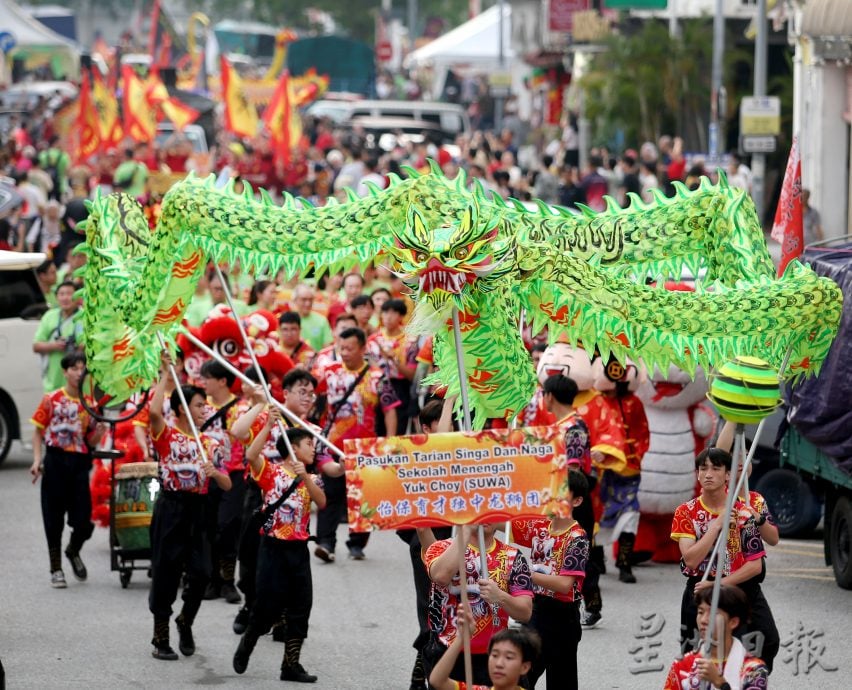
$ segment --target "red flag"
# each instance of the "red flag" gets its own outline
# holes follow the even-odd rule
[[[130,65],[124,65],[122,69],[123,81],[123,110],[124,122],[123,127],[125,135],[137,142],[150,142],[156,137],[156,108],[150,104],[148,96],[148,88],[139,77]]]
[[[797,136],[794,136],[787,164],[781,192],[771,233],[771,237],[780,243],[782,247],[782,255],[777,274],[782,276],[787,265],[790,261],[799,257],[804,249],[801,165]]]
[[[159,76],[159,69],[155,67],[149,75],[145,83],[147,89],[146,94],[147,104],[158,112],[158,121],[161,113],[174,124],[176,130],[182,132],[187,125],[195,121],[199,116],[199,112],[176,98],[170,96],[166,87]]]
[[[263,115],[263,119],[269,131],[273,144],[275,158],[285,164],[289,163],[291,150],[297,146],[301,137],[301,119],[298,111],[295,106],[292,86],[290,82],[289,74],[286,70],[282,75],[274,93]]]
[[[104,82],[98,71],[93,72],[92,93],[92,99],[97,111],[100,127],[101,150],[105,151],[119,146],[124,136],[121,124],[118,101],[114,93]]]
[[[75,137],[77,144],[75,153],[73,157],[76,162],[83,162],[96,153],[100,145],[100,124],[97,110],[93,102],[89,77],[89,73],[83,69],[78,102],[79,109],[75,125]]]

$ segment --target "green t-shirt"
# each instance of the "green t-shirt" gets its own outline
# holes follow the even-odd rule
[[[185,318],[191,327],[197,328],[202,324],[213,308],[215,306],[208,292],[201,295],[195,295],[185,313]],[[243,300],[234,299],[234,306],[236,311],[239,316],[243,316],[256,310],[256,308],[248,306]]]
[[[126,160],[119,165],[114,172],[113,181],[114,185],[121,188],[126,193],[131,196],[136,197],[142,196],[145,192],[145,186],[148,176],[148,172],[147,168],[143,163],[133,160]]]
[[[205,292],[204,294],[198,295],[194,295],[185,313],[185,318],[191,327],[196,328],[200,326],[213,307],[213,301],[209,294]]]
[[[304,340],[311,348],[317,352],[325,346],[331,343],[333,339],[333,334],[327,318],[316,312],[310,312],[307,317],[301,316],[301,335]]]
[[[51,342],[61,338],[69,341],[73,338],[74,342],[79,349],[83,346],[83,328],[80,319],[81,314],[79,310],[69,317],[63,319],[60,308],[55,308],[47,311],[42,318],[34,336],[34,342]],[[62,350],[41,355],[42,361],[42,379],[45,393],[52,392],[66,384],[61,366],[61,361],[66,352]]]

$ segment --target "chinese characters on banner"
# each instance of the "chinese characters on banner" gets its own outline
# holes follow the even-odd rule
[[[535,428],[350,440],[345,441],[348,516],[350,528],[355,531],[498,522],[517,517],[566,514],[566,508],[561,501],[567,480],[567,467],[563,440],[557,429]]]
[[[574,13],[590,9],[590,0],[551,0],[549,7],[548,18],[548,29],[552,32],[558,32],[571,33],[573,28],[573,23]]]

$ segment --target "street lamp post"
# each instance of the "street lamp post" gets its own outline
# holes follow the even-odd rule
[[[499,0],[498,7],[499,12],[498,31],[498,60],[499,70],[501,74],[504,72],[505,64],[504,35],[504,13],[505,9],[504,0]],[[498,134],[502,131],[504,108],[504,97],[502,94],[495,97],[495,129]]]
[[[754,96],[759,97],[766,96],[767,80],[767,38],[768,24],[766,16],[766,0],[758,0],[756,18],[757,31],[755,44],[754,71]],[[764,214],[765,192],[764,184],[765,180],[765,170],[766,156],[762,153],[755,153],[752,157],[752,196],[760,222],[763,223]]]
[[[709,131],[708,152],[711,160],[716,160],[720,152],[720,143],[723,139],[724,133],[724,104],[726,100],[725,90],[722,82],[723,74],[723,61],[725,37],[725,21],[723,7],[723,0],[716,0],[713,29],[712,77],[711,92],[711,113]]]

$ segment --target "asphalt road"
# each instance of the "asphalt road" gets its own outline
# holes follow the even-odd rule
[[[135,573],[129,589],[121,589],[117,573],[110,572],[107,531],[99,528],[82,553],[90,571],[87,583],[76,583],[67,564],[68,590],[53,590],[49,584],[48,562],[39,509],[39,492],[28,480],[29,453],[17,445],[0,470],[0,659],[5,667],[7,688],[187,688],[200,685],[226,685],[232,687],[282,687],[277,675],[283,648],[268,638],[260,641],[245,675],[237,677],[230,664],[238,639],[230,629],[237,607],[220,600],[204,602],[195,626],[197,654],[172,663],[150,658],[151,617],[147,608],[148,583],[144,571]],[[347,690],[357,688],[406,689],[414,654],[411,644],[417,631],[407,550],[393,533],[373,534],[365,562],[341,560],[330,566],[313,561],[314,603],[310,634],[302,654],[305,667],[319,676],[316,690]],[[852,668],[848,641],[852,632],[852,593],[838,588],[823,563],[821,540],[790,541],[770,549],[765,594],[774,612],[782,640],[792,638],[801,623],[800,654],[784,662],[784,648],[769,683],[772,688],[810,687],[825,690],[850,687],[843,679]],[[584,632],[579,660],[580,688],[661,688],[665,670],[637,671],[641,666],[667,668],[677,649],[676,637],[683,578],[673,565],[651,565],[637,568],[638,585],[619,584],[612,569],[602,580],[605,619],[599,628]],[[663,622],[663,628],[650,637],[635,637],[643,625],[650,635]],[[642,648],[657,656],[641,660]]]

